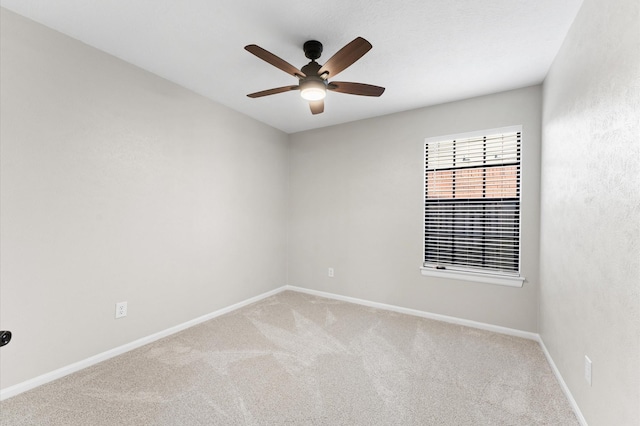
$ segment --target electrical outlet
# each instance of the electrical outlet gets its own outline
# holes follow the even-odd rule
[[[123,302],[116,303],[115,318],[118,319],[116,318],[126,317],[127,315],[127,301]]]
[[[328,277],[329,277],[333,278],[334,276],[334,268],[330,268],[332,267],[328,268]]]
[[[592,361],[585,354],[584,371],[584,376],[586,381],[591,387],[592,383]]]

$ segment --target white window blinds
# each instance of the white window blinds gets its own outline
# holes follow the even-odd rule
[[[520,268],[520,182],[521,128],[457,139],[429,140],[425,143],[425,213],[424,266],[439,269],[448,269],[475,272],[518,275]]]

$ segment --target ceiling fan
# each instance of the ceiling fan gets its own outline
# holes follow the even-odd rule
[[[362,37],[358,37],[337,52],[322,66],[315,61],[321,56],[323,46],[319,41],[311,40],[304,43],[303,48],[306,57],[312,60],[300,70],[277,56],[254,44],[245,46],[245,50],[276,67],[299,79],[299,84],[275,88],[249,94],[247,96],[251,98],[256,98],[300,89],[301,98],[308,100],[312,114],[318,114],[324,112],[324,100],[327,90],[348,94],[379,97],[386,89],[382,87],[361,83],[334,81],[329,80],[354,63],[370,50],[373,46]]]

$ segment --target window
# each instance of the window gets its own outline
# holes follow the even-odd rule
[[[425,141],[425,186],[424,257],[423,270],[424,274],[470,279],[509,285],[522,286],[520,275],[520,218],[521,126],[453,137],[430,138]]]

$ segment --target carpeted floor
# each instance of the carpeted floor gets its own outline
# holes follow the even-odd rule
[[[184,331],[4,401],[0,405],[2,425],[433,425],[578,425],[577,421],[538,344],[528,340],[293,292],[286,291]]]

